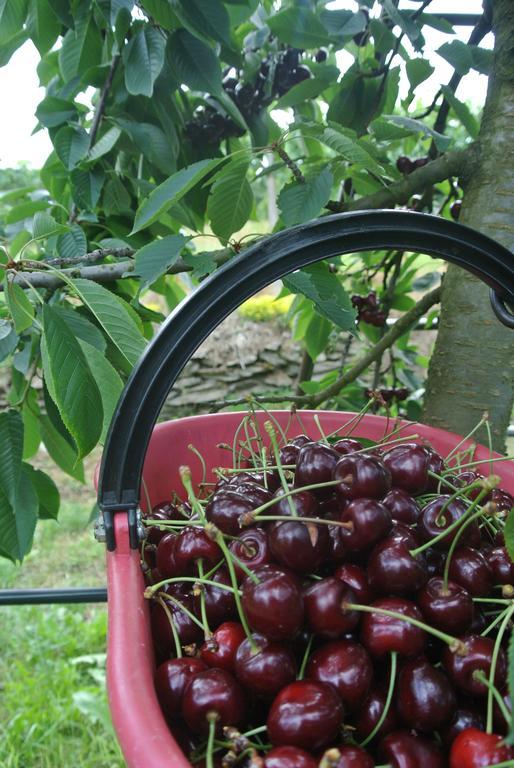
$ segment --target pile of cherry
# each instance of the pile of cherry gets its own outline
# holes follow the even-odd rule
[[[504,546],[503,527],[514,502],[487,464],[453,464],[451,469],[430,446],[400,439],[365,448],[357,439],[315,440],[301,434],[280,447],[270,421],[265,425],[271,441],[263,467],[250,457],[243,466],[217,469],[218,481],[195,494],[188,467],[180,468],[187,501],[158,504],[146,518],[147,534],[142,553],[157,661],[155,685],[164,715],[186,755],[195,765],[258,768],[367,768],[379,765],[394,768],[476,768],[499,764],[514,765],[514,750],[503,741],[510,728],[510,699],[507,688],[507,653],[514,607],[514,566]]]

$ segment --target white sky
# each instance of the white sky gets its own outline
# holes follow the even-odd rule
[[[0,94],[3,106],[3,117],[0,121],[0,167],[14,167],[23,163],[35,168],[41,167],[52,148],[46,130],[30,135],[36,124],[34,114],[38,103],[44,96],[44,89],[38,87],[37,66],[40,57],[30,40],[11,59],[8,65],[0,70]],[[446,83],[452,75],[453,69],[439,55],[430,53],[447,41],[453,39],[466,40],[472,30],[468,28],[456,28],[455,39],[426,28],[427,52],[430,62],[437,68],[435,73],[418,91],[424,100],[429,99],[436,91],[440,83]],[[457,93],[460,99],[482,105],[485,98],[487,78],[473,71],[463,79]],[[482,0],[433,0],[427,11],[482,13]],[[351,0],[337,0],[329,6],[354,9],[356,4]],[[419,7],[419,0],[402,0],[401,7]],[[490,34],[483,43],[492,46],[492,37]]]

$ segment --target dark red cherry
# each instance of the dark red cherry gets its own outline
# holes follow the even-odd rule
[[[161,604],[156,602],[152,605],[151,616],[151,624],[152,634],[156,648],[164,659],[175,654],[175,646],[169,618]],[[176,630],[182,645],[189,645],[203,640],[203,634],[200,628],[175,602],[165,599],[166,604],[171,616]],[[189,611],[193,612],[193,598],[184,596],[180,601]]]
[[[295,657],[293,651],[284,644],[268,640],[264,635],[254,633],[252,637],[255,648],[252,648],[249,640],[245,639],[238,648],[235,660],[235,673],[237,678],[245,687],[254,693],[268,697],[273,696],[287,685],[295,680],[297,670]]]
[[[217,543],[210,538],[206,533],[203,528],[187,527],[182,530],[176,538],[174,549],[174,557],[176,568],[181,575],[198,574],[197,565],[198,561],[202,560],[205,571],[213,568],[222,558],[222,553]]]
[[[419,546],[421,543],[417,535],[417,532],[415,528],[410,526],[403,522],[397,520],[393,520],[391,529],[388,535],[388,539],[404,543],[409,549],[413,549]]]
[[[419,590],[428,581],[428,571],[422,554],[416,556],[412,555],[405,541],[386,538],[379,542],[372,551],[369,557],[367,570],[370,587],[375,593],[380,594],[408,595]]]
[[[430,578],[441,575],[443,574],[446,561],[446,557],[444,552],[433,548],[428,548],[424,553],[427,566]]]
[[[465,644],[467,651],[465,655],[455,652],[447,648],[443,651],[442,658],[443,665],[454,684],[462,691],[474,697],[487,695],[487,687],[474,676],[474,671],[481,670],[488,679],[490,671],[494,642],[491,638],[478,635],[468,635],[461,638]],[[494,684],[500,691],[505,687],[507,667],[505,652],[500,647],[494,677]]]
[[[450,721],[456,708],[457,702],[455,692],[444,672],[425,661],[425,660],[407,660],[403,665],[398,678],[396,698],[397,711],[404,725],[415,730],[426,732],[437,730],[442,726]]]
[[[417,529],[423,541],[429,541],[442,533],[465,514],[467,509],[464,503],[457,498],[448,503],[450,496],[443,495],[430,502],[423,508],[417,524]],[[475,521],[467,527],[459,541],[463,544],[477,545],[481,539],[478,525]],[[460,527],[457,527],[432,546],[443,551],[448,550]]]
[[[246,638],[245,632],[241,624],[236,622],[225,622],[218,627],[210,638],[206,640],[200,650],[201,657],[207,666],[220,668],[230,672],[234,672],[234,665],[236,653],[240,645]]]
[[[442,490],[446,490],[447,484],[440,481],[436,478],[430,475],[431,472],[441,477],[446,470],[446,468],[444,460],[437,452],[430,448],[426,448],[429,455],[428,466],[429,476],[426,491],[434,493],[441,492]]]
[[[242,516],[247,515],[255,508],[255,504],[248,498],[239,493],[236,489],[231,490],[229,485],[228,490],[223,489],[215,493],[205,507],[205,514],[208,521],[213,523],[224,533],[235,536],[239,534],[241,530],[240,520]]]
[[[345,603],[355,602],[355,595],[346,583],[334,577],[327,577],[311,585],[304,593],[304,600],[306,621],[311,632],[322,637],[333,639],[341,637],[346,633],[354,630],[359,621],[359,613],[345,608]]]
[[[399,156],[396,161],[396,166],[399,172],[405,175],[410,174],[415,168],[415,163],[411,159],[406,156]]]
[[[478,480],[485,480],[484,475],[477,471],[471,470],[467,470],[457,474],[454,480],[454,484],[456,488],[461,488],[464,494],[468,499],[473,500],[480,494],[482,489],[478,486],[470,491],[468,487]]]
[[[261,485],[253,481],[248,481],[237,484],[237,492],[251,502],[255,509],[256,508],[270,501],[273,497],[272,493]]]
[[[146,543],[157,545],[163,537],[169,533],[169,528],[165,527],[161,529],[156,525],[150,525],[145,527],[146,533]],[[164,508],[158,507],[151,512],[151,519],[157,521],[161,520],[164,521],[170,521],[170,516],[169,511]]]
[[[311,523],[302,523],[292,519],[287,521],[274,523],[268,528],[268,537],[270,548],[277,562],[297,573],[310,573],[317,570],[326,558],[330,547],[328,526]]]
[[[284,490],[280,487],[273,495],[280,500],[272,507],[265,512],[268,514],[288,517],[293,515],[289,498],[293,504],[297,516],[302,517],[318,517],[319,503],[315,495],[309,491],[300,491],[295,493],[288,497],[284,497]]]
[[[400,488],[392,488],[387,495],[383,498],[382,502],[389,510],[393,519],[403,522],[409,525],[416,523],[421,511],[415,499],[404,490]]]
[[[452,745],[450,753],[450,768],[482,768],[506,762],[514,758],[514,750],[504,743],[501,736],[494,734],[488,734],[475,728],[468,728],[458,735]]]
[[[311,438],[304,434],[302,434],[295,436],[291,441],[290,439],[290,444],[297,446],[300,448],[307,444],[308,443],[313,442]]]
[[[406,443],[392,447],[383,454],[382,461],[391,474],[392,485],[414,495],[422,493],[426,490],[428,483],[428,470],[429,454],[425,447],[414,443]]]
[[[496,488],[491,491],[490,497],[490,501],[496,504],[498,511],[510,511],[514,506],[514,498],[511,494],[500,488]]]
[[[163,662],[156,670],[154,679],[157,696],[162,709],[168,718],[176,718],[180,713],[183,694],[187,686],[197,673],[207,670],[207,665],[199,658],[177,658]]]
[[[341,539],[349,552],[361,552],[371,549],[375,543],[386,536],[390,530],[392,522],[389,510],[380,502],[372,498],[360,498],[351,502],[343,511],[340,516],[340,521],[352,524],[347,528],[341,527]]]
[[[364,647],[358,643],[345,640],[341,640],[325,644],[312,655],[306,668],[306,677],[322,682],[332,684],[337,691],[347,711],[353,711],[359,708],[367,695],[373,678],[373,668],[370,657]]]
[[[374,768],[375,764],[370,755],[361,747],[351,744],[347,744],[339,747],[327,750],[320,764],[330,766],[330,768]]]
[[[144,548],[141,549],[141,554],[142,568],[144,572],[150,571],[156,568],[156,555],[157,549],[156,545],[145,543]]]
[[[287,686],[276,696],[271,707],[267,721],[267,730],[270,741],[275,746],[294,746],[315,751],[322,749],[337,737],[343,720],[343,706],[334,688],[328,684],[307,680],[293,682]]]
[[[440,730],[440,734],[443,740],[444,745],[449,748],[458,735],[464,730],[471,728],[475,728],[484,731],[486,726],[485,717],[476,712],[459,707],[456,710],[450,723]]]
[[[364,604],[370,603],[374,596],[370,587],[366,571],[358,565],[350,563],[344,563],[335,570],[333,575],[348,585],[351,589],[355,596],[357,603]]]
[[[466,589],[474,597],[486,596],[491,590],[493,585],[493,572],[485,556],[480,551],[469,546],[457,548],[451,560],[449,571],[450,578]]]
[[[288,443],[281,448],[279,453],[280,461],[281,465],[286,466],[296,465],[296,463],[300,451],[300,447],[291,443]]]
[[[175,544],[177,539],[177,535],[173,533],[166,533],[160,540],[157,546],[156,553],[156,566],[163,579],[172,578],[179,575],[180,573],[175,560]]]
[[[445,587],[442,577],[433,577],[425,586],[418,595],[417,602],[427,623],[440,630],[452,635],[462,635],[470,629],[474,613],[473,601],[468,591],[455,582],[451,581]]]
[[[268,752],[264,758],[263,768],[318,768],[318,762],[307,752],[297,747],[287,746],[283,746],[275,748]]]
[[[371,689],[361,708],[356,715],[354,722],[356,736],[361,742],[371,734],[383,713],[386,701],[386,691],[382,686],[374,685]],[[385,718],[375,737],[378,740],[398,727],[398,720],[394,707],[390,706]]]
[[[253,571],[259,583],[255,583],[250,577],[246,578],[242,585],[242,605],[250,625],[255,631],[263,634],[271,640],[283,640],[292,638],[301,626],[303,622],[304,612],[303,599],[298,586],[293,576],[281,569],[271,565],[263,565]]]
[[[233,592],[222,588],[217,588],[210,584],[203,585],[205,600],[206,613],[210,628],[212,630],[216,628],[225,621],[237,617],[237,612]],[[228,586],[232,586],[231,580],[228,570],[224,567],[217,570],[211,577],[211,581]],[[194,598],[195,613],[200,619],[201,615],[201,598],[199,592]]]
[[[493,580],[495,584],[514,584],[514,564],[510,558],[505,547],[497,547],[487,552],[487,561],[493,573]]]
[[[452,204],[450,208],[450,214],[453,219],[457,221],[458,220],[460,216],[462,203],[460,200],[455,200]]]
[[[248,569],[253,570],[261,565],[273,562],[273,558],[269,544],[267,532],[262,528],[256,526],[241,532],[237,539],[232,541],[229,546],[230,551],[235,555],[234,566],[237,577],[241,580],[245,578],[247,574],[238,564],[238,560],[242,562]]]
[[[331,447],[323,443],[311,442],[301,447],[296,463],[295,480],[295,486],[298,487],[319,483],[324,483],[332,480],[332,472],[339,458],[339,453]],[[325,498],[331,495],[334,490],[330,487],[317,489],[312,492],[321,498]]]
[[[216,727],[216,733],[221,734],[224,726],[231,726],[238,727],[245,722],[246,709],[244,691],[240,685],[230,673],[221,669],[209,669],[199,673],[193,678],[183,694],[182,703],[182,715],[186,723],[191,730],[201,735],[205,735],[209,731],[208,716],[211,712],[217,714]]]
[[[374,658],[379,658],[393,651],[397,651],[400,655],[410,657],[416,656],[422,653],[425,645],[426,633],[420,628],[405,620],[382,614],[378,613],[364,613],[361,626],[361,640],[368,651]],[[399,597],[388,597],[374,601],[371,606],[402,614],[407,617],[422,621],[422,615],[415,603]]]
[[[334,443],[332,448],[342,455],[346,455],[350,453],[354,453],[358,451],[362,451],[364,447],[358,440],[350,438],[343,438]]]
[[[413,734],[406,730],[400,730],[388,734],[380,743],[378,749],[378,755],[380,762],[390,764],[391,768],[446,768],[447,762],[445,756],[437,743],[423,736]]]
[[[336,487],[337,494],[344,499],[360,499],[364,498],[373,499],[382,499],[389,491],[391,487],[391,476],[389,470],[376,457],[362,453],[351,453],[340,458],[333,470],[333,478],[342,481]]]

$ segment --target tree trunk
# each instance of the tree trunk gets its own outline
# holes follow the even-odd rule
[[[506,432],[511,416],[514,394],[514,332],[501,325],[492,313],[489,301],[489,290],[480,280],[450,264],[443,282],[440,326],[434,351],[430,362],[424,410],[424,421],[429,424],[466,434],[476,425],[485,412],[489,412],[494,444],[496,450],[504,451]],[[494,60],[479,138],[479,158],[466,188],[461,221],[499,241],[509,249],[514,250],[514,3],[510,0],[493,0],[493,29],[495,36]],[[476,435],[483,443],[486,439],[486,432]]]

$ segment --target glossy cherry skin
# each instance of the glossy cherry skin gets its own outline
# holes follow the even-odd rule
[[[391,487],[391,476],[389,470],[376,458],[368,454],[358,453],[351,453],[340,458],[333,470],[333,479],[341,481],[336,490],[337,495],[345,499],[382,499],[389,491]]]
[[[151,624],[152,634],[156,648],[164,659],[175,653],[175,646],[173,636],[168,617],[161,605],[157,602],[152,605],[151,616]],[[182,645],[188,645],[203,640],[202,630],[193,622],[189,616],[178,607],[176,603],[165,600],[172,617],[178,635]],[[184,597],[180,602],[193,612],[193,599]]]
[[[443,495],[430,502],[424,507],[418,520],[417,529],[422,540],[427,541],[431,540],[442,533],[451,525],[463,516],[468,508],[457,498],[448,503],[449,495]],[[476,545],[480,543],[480,532],[476,521],[467,527],[458,541],[462,544]],[[444,551],[448,550],[460,527],[458,527],[432,545],[437,549]],[[440,511],[446,506],[444,513]]]
[[[346,640],[342,640],[324,644],[311,656],[306,669],[306,677],[321,682],[332,684],[337,691],[346,710],[353,711],[359,708],[367,695],[369,691],[373,676],[373,666],[370,658],[363,646],[358,643]]]
[[[406,730],[399,730],[389,734],[379,743],[378,754],[380,762],[387,763],[393,768],[446,768],[447,762],[439,746],[434,742],[423,736],[415,735]]]
[[[413,549],[419,546],[421,542],[418,537],[415,528],[397,520],[393,520],[391,529],[387,537],[396,541],[400,541],[405,543],[409,549]]]
[[[426,562],[430,578],[443,575],[446,561],[445,553],[431,547],[424,552]]]
[[[443,579],[439,577],[433,577],[418,594],[417,602],[423,614],[425,621],[437,629],[452,635],[460,635],[468,631],[473,620],[474,612],[473,602],[469,592],[455,582],[449,581],[445,588]]]
[[[493,573],[493,580],[495,584],[514,584],[514,564],[510,558],[505,547],[497,547],[487,552],[487,561]]]
[[[237,562],[238,559],[249,569],[253,571],[259,566],[273,562],[273,558],[269,544],[267,532],[263,528],[257,527],[252,527],[240,533],[237,539],[230,542],[229,549],[235,555],[234,566],[236,573],[238,579],[243,580],[247,575]]]
[[[171,578],[176,576],[180,573],[177,567],[174,554],[177,535],[173,533],[167,533],[161,537],[156,550],[156,566],[163,579]]]
[[[283,488],[279,488],[273,496],[280,500],[273,506],[264,512],[264,514],[283,516],[288,517],[292,516],[291,506],[289,498],[293,504],[297,516],[302,517],[316,517],[319,513],[319,503],[315,495],[309,491],[298,491],[288,497],[284,497],[284,492]]]
[[[198,574],[197,561],[202,560],[205,570],[212,568],[222,559],[222,553],[218,545],[211,539],[208,536],[202,528],[189,527],[182,530],[176,538],[174,549],[174,557],[176,568],[181,575]]]
[[[374,596],[369,584],[367,573],[363,568],[356,564],[348,563],[344,563],[337,568],[334,572],[334,577],[339,579],[345,583],[350,587],[356,598],[356,602],[362,604],[370,603]]]
[[[384,453],[382,461],[391,474],[392,485],[397,488],[401,488],[408,493],[416,495],[424,492],[428,484],[428,471],[429,453],[423,446],[413,443],[404,443],[391,448]]]
[[[268,539],[272,554],[278,563],[297,573],[311,573],[317,570],[326,558],[330,547],[328,526],[311,523],[302,523],[292,519],[287,521],[274,523],[268,528]]]
[[[333,449],[342,455],[346,455],[350,453],[354,453],[358,451],[362,451],[364,447],[358,440],[350,438],[342,438],[332,445]]]
[[[186,688],[195,675],[207,669],[206,664],[199,658],[177,658],[168,660],[159,665],[155,673],[154,682],[157,695],[161,707],[168,718],[174,718],[180,715],[183,694]]]
[[[488,734],[475,728],[468,728],[458,735],[452,745],[450,753],[450,768],[483,768],[510,760],[514,758],[514,750],[507,745],[502,743],[502,737],[495,734]]]
[[[456,488],[462,488],[464,494],[469,500],[475,500],[482,490],[479,486],[469,491],[467,487],[479,480],[485,480],[484,475],[474,470],[469,470],[458,473],[454,480],[454,484]]]
[[[216,629],[211,638],[205,641],[200,650],[200,654],[202,659],[208,667],[215,667],[223,669],[230,672],[234,672],[234,666],[236,653],[240,645],[246,638],[245,632],[241,624],[236,622],[225,622]]]
[[[392,488],[386,496],[381,501],[389,510],[393,519],[406,523],[408,525],[412,525],[416,523],[421,512],[421,510],[415,499],[404,490],[400,488]]]
[[[208,584],[203,587],[205,598],[205,605],[206,613],[210,628],[213,630],[225,621],[235,618],[237,614],[236,606],[233,593],[223,588],[220,589]],[[228,570],[224,567],[220,567],[211,577],[212,581],[228,586],[232,586]],[[199,594],[194,597],[195,614],[200,618],[201,616],[201,598]]]
[[[359,615],[356,611],[345,609],[345,603],[355,602],[355,595],[346,583],[334,577],[327,577],[311,585],[304,593],[304,599],[306,622],[311,632],[322,637],[332,639],[338,638],[355,629],[359,622]]]
[[[351,502],[340,515],[340,521],[352,524],[349,528],[341,528],[341,539],[349,552],[361,552],[371,549],[375,543],[386,536],[390,530],[392,521],[389,510],[379,501],[369,498],[360,498]]]
[[[296,465],[296,464],[300,450],[300,447],[291,443],[288,443],[281,448],[279,452],[280,462],[282,466],[287,466]]]
[[[339,697],[332,686],[311,680],[304,680],[294,682],[282,689],[272,703],[267,720],[267,730],[270,741],[275,746],[294,746],[315,751],[322,749],[337,737],[343,718],[344,711]]]
[[[459,547],[454,553],[450,564],[449,573],[450,578],[465,588],[474,597],[486,596],[492,590],[493,582],[493,573],[485,556],[478,550],[468,546],[464,547]]]
[[[268,752],[264,758],[263,768],[318,768],[318,762],[307,752],[297,747],[287,746],[283,746],[275,748]]]
[[[223,727],[228,725],[238,727],[245,722],[246,708],[244,692],[241,686],[229,672],[221,669],[209,669],[199,673],[193,678],[183,694],[182,703],[182,715],[189,728],[196,733],[204,736],[208,731],[208,713],[215,712],[218,716],[216,723],[216,733],[221,734]]]
[[[164,527],[161,529],[155,525],[145,526],[146,536],[146,543],[157,545],[160,541],[167,533],[169,529]],[[144,517],[151,517],[152,520],[157,520],[168,521],[171,519],[168,511],[159,507],[154,509],[150,515]]]
[[[312,442],[312,439],[303,433],[296,436],[291,440],[290,439],[290,443],[301,448],[302,447],[306,444]]]
[[[308,485],[327,482],[332,480],[332,472],[339,458],[339,453],[331,447],[323,443],[313,442],[306,444],[300,448],[296,463],[295,478],[295,486],[300,487]],[[320,498],[325,498],[331,495],[334,489],[330,488],[320,488],[312,491]]]
[[[467,648],[466,656],[451,651],[448,647],[443,651],[442,658],[443,665],[449,677],[458,689],[474,697],[481,697],[487,695],[487,687],[474,677],[474,672],[480,670],[484,673],[485,677],[489,677],[494,644],[494,640],[489,637],[484,637],[477,635],[469,635],[461,637]],[[505,686],[507,670],[507,664],[505,652],[500,647],[494,677],[494,684],[501,691]]]
[[[268,640],[264,635],[254,633],[252,637],[258,651],[253,650],[248,639],[244,640],[239,647],[235,659],[235,673],[237,678],[244,687],[257,694],[268,697],[274,696],[284,687],[295,680],[297,669],[296,661],[293,651],[284,644]]]
[[[446,468],[444,460],[437,452],[430,448],[426,448],[429,455],[428,464],[428,471],[440,476],[446,471]],[[429,473],[426,491],[436,493],[443,489],[443,484],[437,478],[432,477]]]
[[[412,657],[422,653],[426,642],[426,633],[421,629],[404,620],[379,613],[364,613],[361,625],[361,641],[373,658],[379,658],[392,651],[397,651],[401,656]],[[398,597],[376,599],[370,606],[395,612],[422,621],[422,615],[415,603]]]
[[[459,707],[454,711],[454,715],[450,723],[440,730],[440,734],[446,747],[449,748],[458,735],[463,731],[467,729],[472,728],[484,731],[486,726],[485,718],[476,712]]]
[[[428,581],[428,571],[422,554],[415,556],[411,555],[408,545],[404,541],[387,538],[379,542],[372,551],[369,557],[367,570],[370,587],[375,593],[380,594],[408,595],[419,590]]]
[[[510,494],[504,490],[500,488],[496,488],[492,490],[490,496],[490,500],[496,504],[498,511],[510,511],[514,506],[514,497]]]
[[[443,672],[426,661],[417,659],[406,661],[403,665],[398,678],[396,698],[397,711],[404,725],[419,731],[426,732],[437,730],[442,726],[450,721],[456,709],[457,701],[454,689]]]
[[[328,765],[332,768],[374,768],[375,764],[370,755],[362,748],[358,746],[350,744],[346,744],[339,747],[330,749],[326,751],[324,756],[320,765]]]
[[[253,481],[248,481],[237,484],[237,492],[251,502],[255,509],[256,508],[270,501],[273,497],[272,493],[261,485]]]
[[[208,503],[205,508],[205,514],[208,521],[213,523],[224,533],[235,536],[239,534],[242,528],[240,522],[241,518],[253,511],[255,504],[248,498],[239,493],[236,488],[232,490],[229,485],[226,490],[224,488],[214,494]]]
[[[270,565],[263,565],[253,571],[260,581],[257,585],[250,577],[246,578],[242,585],[242,605],[250,625],[255,631],[263,634],[271,640],[284,640],[292,638],[302,625],[304,614],[304,608],[302,595],[294,577],[278,567]]]
[[[361,708],[355,716],[354,723],[357,738],[362,741],[368,737],[374,729],[380,718],[384,710],[386,699],[386,691],[383,686],[373,685]],[[394,707],[390,706],[385,718],[378,732],[371,743],[383,737],[394,730],[398,729],[398,719]]]

